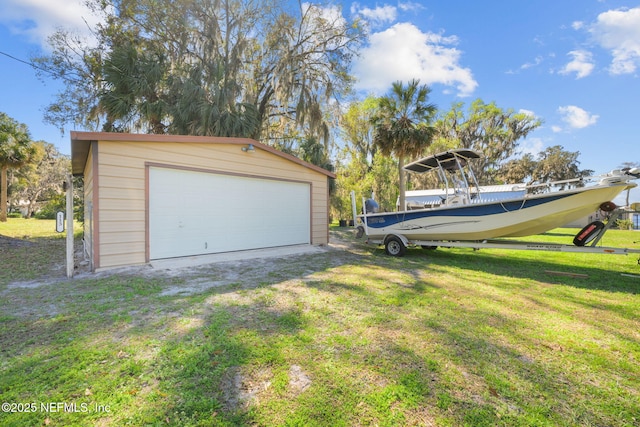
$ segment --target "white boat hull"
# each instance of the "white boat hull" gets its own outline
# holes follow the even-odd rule
[[[370,214],[361,217],[366,223],[366,231],[368,238],[376,240],[391,235],[402,235],[411,240],[454,240],[477,241],[502,237],[519,237],[539,234],[582,218],[596,211],[602,203],[610,201],[627,188],[635,186],[635,184],[626,182],[611,184],[600,184],[595,186],[542,194],[527,195],[523,198],[486,203],[479,202],[419,210]]]

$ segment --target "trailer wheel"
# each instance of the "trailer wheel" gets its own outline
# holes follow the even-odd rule
[[[389,236],[385,242],[385,250],[387,254],[393,256],[400,257],[404,256],[405,252],[406,252],[406,248],[400,238],[393,236]]]
[[[362,238],[365,232],[364,227],[362,226],[358,226],[356,230],[356,238],[360,239],[361,238]]]
[[[601,231],[604,227],[604,223],[600,221],[593,221],[583,228],[575,237],[573,241],[575,246],[584,246],[596,238]]]

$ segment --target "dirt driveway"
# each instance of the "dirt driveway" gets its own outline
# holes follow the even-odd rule
[[[95,273],[88,272],[87,263],[77,262],[79,266],[73,279],[67,279],[64,275],[64,265],[51,265],[51,274],[34,280],[14,281],[6,285],[5,289],[0,288],[0,304],[5,315],[35,318],[53,316],[64,311],[72,299],[80,297],[91,289],[91,282],[116,278],[121,281],[143,279],[157,284],[161,287],[159,296],[187,296],[203,293],[211,289],[229,286],[235,289],[248,289],[289,280],[296,280],[330,268],[354,261],[363,256],[370,256],[373,248],[355,239],[352,230],[331,231],[329,245],[322,247],[306,247],[299,250],[281,251],[265,251],[262,256],[211,259],[210,263],[192,263],[189,259],[155,263],[150,265],[111,269]],[[15,246],[29,244],[37,251],[37,243],[25,242],[18,239],[7,239],[6,245]],[[64,250],[62,241],[60,251]]]

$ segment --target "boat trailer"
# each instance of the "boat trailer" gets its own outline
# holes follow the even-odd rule
[[[624,255],[633,254],[640,254],[640,249],[597,246],[603,236],[620,217],[623,213],[640,213],[640,203],[633,203],[629,208],[621,208],[613,206],[606,224],[599,221],[592,222],[579,231],[574,238],[573,245],[565,244],[538,242],[528,242],[515,240],[501,239],[475,241],[413,240],[402,234],[389,234],[380,239],[374,239],[368,238],[368,234],[366,217],[367,213],[365,208],[362,215],[357,216],[354,194],[352,192],[352,205],[357,239],[367,235],[366,244],[384,245],[385,251],[388,255],[400,257],[404,255],[408,247],[421,247],[428,250],[440,247],[452,248],[495,249],[524,250],[559,252],[610,254]],[[366,200],[363,198],[363,208]],[[361,224],[357,223],[361,217]],[[637,263],[640,265],[640,256]]]

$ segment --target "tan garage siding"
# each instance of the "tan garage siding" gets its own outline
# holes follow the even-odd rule
[[[150,165],[182,168],[186,169],[309,183],[311,190],[311,244],[328,244],[328,177],[330,173],[251,140],[227,138],[207,138],[168,136],[76,133],[73,137],[96,138],[97,143],[92,144],[97,153],[88,153],[87,160],[99,158],[99,166],[93,170],[86,165],[84,169],[85,178],[93,174],[99,182],[99,190],[89,190],[85,180],[85,200],[91,196],[100,207],[98,228],[99,238],[92,238],[99,246],[94,268],[103,268],[124,265],[141,264],[149,261],[148,246],[148,182],[147,169]],[[255,152],[243,152],[241,148],[249,143],[255,144]],[[194,207],[176,207],[181,210]]]
[[[145,180],[143,163],[132,161],[125,154],[129,152],[122,142],[114,143],[99,141],[98,145],[100,165],[98,173],[100,182],[99,198],[100,208],[100,268],[122,265],[140,264],[145,262]]]
[[[90,148],[84,170],[84,182],[83,186],[84,192],[84,227],[83,231],[84,237],[84,249],[89,258],[93,270],[95,260],[93,246],[93,238],[94,234],[93,225],[93,183],[93,154]]]

